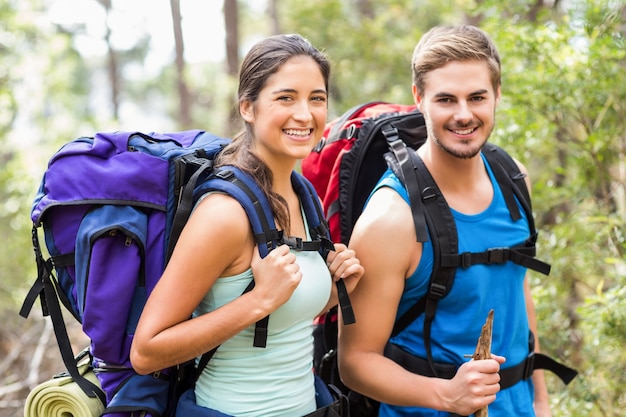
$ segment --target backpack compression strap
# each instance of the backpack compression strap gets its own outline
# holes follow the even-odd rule
[[[38,275],[25,300],[20,311],[22,317],[27,318],[37,297],[39,295],[44,316],[50,315],[55,335],[59,343],[59,347],[62,359],[68,373],[86,395],[92,398],[98,397],[104,406],[106,404],[106,398],[104,392],[96,385],[82,375],[78,369],[78,364],[80,357],[74,358],[73,352],[62,313],[59,297],[67,309],[72,312],[69,301],[59,287],[53,273],[53,262],[51,258],[44,260],[39,241],[37,226],[34,225],[32,231],[32,242],[36,260]]]

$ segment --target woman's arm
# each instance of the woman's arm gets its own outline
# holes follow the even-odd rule
[[[284,245],[274,250],[262,261],[259,257],[245,211],[236,200],[224,194],[211,194],[204,199],[193,212],[180,237],[166,270],[150,295],[138,324],[131,349],[131,361],[136,371],[144,374],[182,363],[199,356],[217,346],[270,313],[287,301],[300,281],[301,275],[293,254]],[[192,313],[219,277],[234,275],[245,271],[252,266],[255,277],[255,288],[214,311],[192,319]]]

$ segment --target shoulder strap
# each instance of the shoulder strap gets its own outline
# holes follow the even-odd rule
[[[428,232],[426,228],[425,219],[423,211],[423,204],[419,201],[420,191],[420,186],[416,175],[414,162],[411,158],[410,153],[406,144],[399,136],[398,128],[390,126],[381,129],[391,152],[385,155],[385,159],[388,165],[402,182],[407,189],[416,235],[417,242],[424,242],[428,241]]]
[[[400,333],[423,312],[425,313],[424,328],[424,340],[429,363],[434,374],[437,375],[432,359],[430,336],[431,325],[434,318],[438,301],[447,295],[451,288],[456,271],[456,266],[447,266],[442,264],[442,254],[453,254],[458,253],[458,239],[455,223],[449,206],[423,162],[416,152],[407,151],[408,159],[403,165],[413,165],[412,172],[405,168],[405,178],[415,184],[412,189],[408,189],[412,211],[416,211],[413,206],[418,205],[423,207],[423,216],[431,236],[438,237],[432,241],[434,257],[433,269],[429,282],[427,294],[415,304],[397,320],[392,331],[392,337]],[[411,192],[416,189],[420,192],[416,195],[411,197]]]
[[[231,166],[218,168],[212,176],[197,187],[194,193],[197,197],[209,191],[220,191],[228,194],[239,202],[245,210],[254,233],[261,257],[265,257],[272,250],[280,244],[285,243],[299,250],[312,250],[319,251],[324,257],[329,250],[334,250],[334,246],[329,237],[329,230],[323,215],[323,208],[312,184],[305,178],[296,172],[292,173],[292,183],[299,197],[309,224],[309,231],[312,241],[290,240],[278,231],[274,222],[274,217],[267,197],[252,177],[238,168]],[[347,290],[343,281],[339,280],[336,284],[345,324],[349,324],[355,321]],[[269,315],[256,323],[253,346],[258,347],[265,347],[267,340]],[[196,379],[216,351],[219,346],[201,356],[196,372]],[[252,280],[243,293],[250,291],[255,286]]]
[[[294,171],[292,175],[292,182],[303,206],[309,227],[309,232],[313,242],[320,242],[321,246],[320,250],[324,258],[326,258],[328,250],[334,250],[334,246],[331,240],[328,225],[324,217],[320,199],[310,181],[298,173]],[[345,283],[340,279],[336,283],[338,294],[338,299],[342,314],[342,319],[345,325],[355,323],[355,318]]]
[[[249,219],[262,259],[277,246],[277,242],[281,239],[281,235],[275,226],[274,219],[268,199],[251,176],[237,168],[232,166],[218,168],[212,176],[197,187],[194,193],[196,197],[210,191],[219,191],[227,194],[234,198],[242,205]]]
[[[409,171],[407,162],[404,169],[398,169],[398,165],[389,164],[398,177],[405,181],[414,215],[421,210],[412,207],[417,204],[423,206],[424,217],[432,236],[437,236],[433,239],[434,263],[427,294],[415,304],[402,316],[396,321],[391,336],[399,334],[422,313],[426,314],[424,322],[424,340],[430,366],[435,375],[430,345],[430,328],[435,315],[437,302],[448,293],[452,285],[457,267],[467,267],[479,263],[497,263],[511,261],[545,274],[549,273],[550,266],[535,258],[536,231],[530,203],[530,198],[523,174],[513,159],[496,145],[488,144],[484,153],[491,166],[497,181],[501,189],[512,219],[516,220],[521,218],[515,197],[519,200],[529,222],[530,237],[523,245],[510,248],[495,248],[479,253],[458,254],[458,239],[454,219],[443,196],[423,162],[415,152],[409,152],[414,175],[407,175]],[[411,194],[420,189],[419,198],[413,198]],[[396,162],[398,153],[394,152]]]

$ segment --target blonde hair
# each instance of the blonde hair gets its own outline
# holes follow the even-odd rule
[[[500,57],[495,45],[489,36],[479,28],[468,25],[458,26],[438,26],[434,27],[424,34],[415,48],[412,59],[412,80],[419,94],[423,94],[425,79],[426,74],[444,66],[451,61],[467,61],[474,60],[486,62],[489,69],[491,81],[495,92],[501,83],[501,66]]]

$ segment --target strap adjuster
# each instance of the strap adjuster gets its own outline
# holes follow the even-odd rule
[[[300,251],[304,250],[303,240],[302,239],[298,237],[288,236],[283,236],[282,240],[284,244],[285,244],[291,248],[291,249]]]
[[[459,255],[460,265],[463,268],[467,268],[471,266],[472,264],[472,256],[471,252],[464,252]]]
[[[525,380],[531,377],[533,373],[534,369],[535,357],[535,353],[531,351],[525,360],[524,366],[523,379]]]
[[[435,298],[439,298],[444,297],[447,291],[447,286],[435,283],[434,283],[430,286],[430,290],[429,295]]]
[[[492,248],[487,250],[487,264],[502,263],[506,263],[509,259],[509,248],[503,247],[499,248]]]

